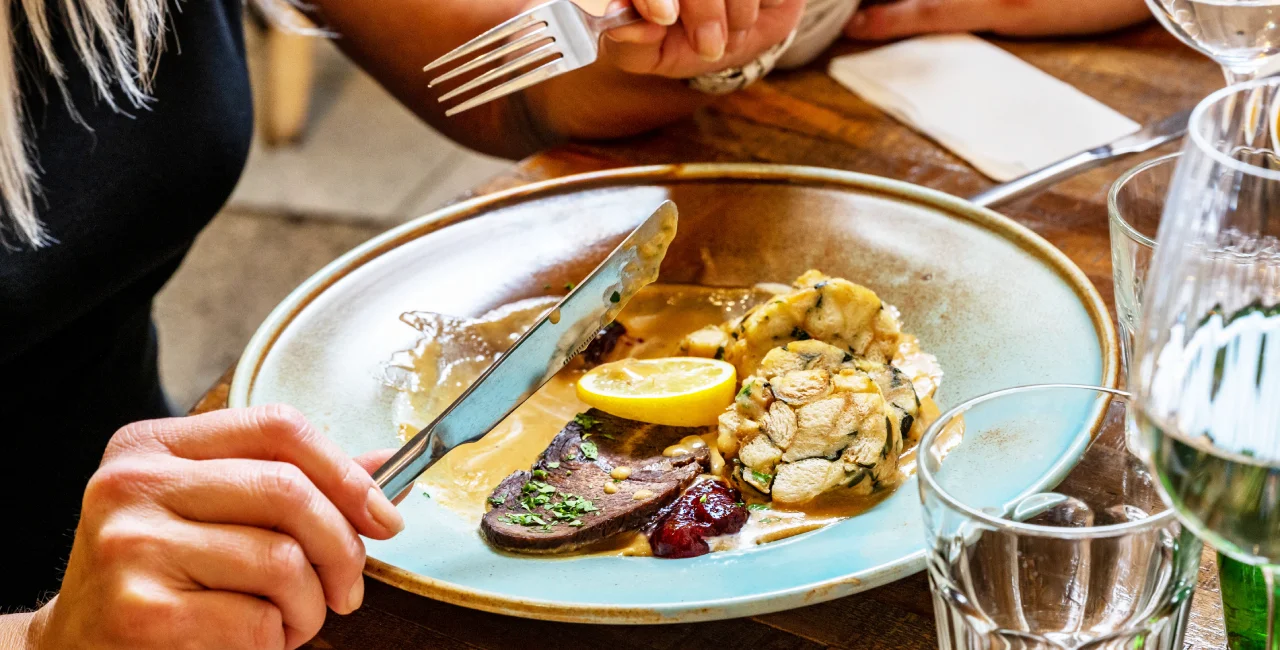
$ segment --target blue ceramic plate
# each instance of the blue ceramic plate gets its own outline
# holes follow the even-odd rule
[[[294,404],[351,454],[396,445],[391,392],[379,382],[379,369],[394,351],[411,347],[417,334],[397,319],[404,312],[422,309],[468,317],[582,277],[662,200],[671,198],[681,209],[680,232],[665,262],[660,281],[731,287],[790,280],[811,267],[867,285],[902,311],[904,323],[939,360],[946,374],[936,399],[944,410],[968,397],[1010,386],[1049,382],[1113,385],[1117,373],[1115,337],[1105,305],[1081,271],[1047,242],[1004,217],[944,194],[887,179],[823,169],[756,165],[693,165],[616,170],[536,184],[449,207],[386,233],[338,259],[290,295],[255,334],[237,369],[230,397],[231,406],[282,402]],[[475,526],[416,492],[402,506],[409,528],[395,540],[369,543],[369,575],[412,592],[460,605],[519,616],[590,623],[670,623],[748,616],[833,599],[902,578],[923,568],[923,536],[914,478],[871,511],[833,526],[765,546],[683,560],[621,557],[527,558],[495,553],[480,539]],[[1053,445],[1030,445],[1014,431],[961,447],[973,478],[1010,497],[1057,482],[1075,460],[1100,413],[1082,408],[1077,419],[1052,434]]]

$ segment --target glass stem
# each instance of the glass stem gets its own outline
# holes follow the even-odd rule
[[[1267,637],[1266,648],[1270,650],[1280,650],[1280,637],[1276,631],[1276,601],[1275,590],[1276,586],[1275,571],[1277,567],[1270,565],[1265,565],[1261,567],[1265,583],[1267,603],[1266,632]]]
[[[1238,72],[1230,68],[1224,66],[1222,69],[1227,85],[1229,86],[1253,80],[1256,76],[1256,72]]]

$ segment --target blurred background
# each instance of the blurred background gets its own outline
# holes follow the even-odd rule
[[[256,107],[256,137],[246,170],[228,206],[202,234],[178,273],[158,297],[155,312],[161,340],[161,373],[175,408],[185,411],[233,364],[262,319],[298,284],[333,259],[372,236],[454,200],[470,188],[503,171],[513,163],[469,152],[435,133],[343,57],[329,41],[284,33],[252,19],[245,29]]]

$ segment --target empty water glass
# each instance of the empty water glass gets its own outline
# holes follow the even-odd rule
[[[1133,354],[1134,334],[1142,315],[1142,293],[1155,248],[1155,242],[1166,198],[1180,155],[1175,153],[1145,162],[1126,172],[1111,187],[1108,203],[1111,245],[1117,317],[1121,339],[1122,360],[1126,371]]]
[[[934,596],[940,647],[949,650],[990,649],[1181,648],[1202,547],[1164,504],[1142,462],[1127,451],[1124,441],[1124,411],[1129,397],[1123,392],[1097,387],[1050,385],[1008,389],[973,399],[947,413],[927,431],[920,445],[919,479],[926,528],[928,573]],[[999,467],[985,466],[993,447],[1011,461]]]

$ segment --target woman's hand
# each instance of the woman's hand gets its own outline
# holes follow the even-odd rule
[[[311,427],[300,413],[284,406],[224,411],[188,418],[143,422],[121,429],[110,442],[101,467],[88,484],[70,561],[60,594],[34,617],[31,635],[38,647],[268,649],[295,648],[314,636],[326,617],[326,608],[347,615],[363,602],[365,549],[359,535],[385,540],[402,530],[404,521],[371,479],[368,472],[390,453],[357,464]]]
[[[847,37],[863,40],[887,40],[927,33],[946,32],[990,32],[1011,36],[1069,35],[1109,31],[1138,23],[1151,16],[1142,0],[1075,0],[1069,3],[1062,0],[899,0],[888,4],[870,6],[857,12],[846,26]]]
[[[626,72],[682,79],[746,64],[771,47],[784,41],[797,25],[804,8],[805,0],[634,0],[635,7],[649,21],[615,29],[607,34],[602,59]],[[610,4],[610,12],[626,5],[624,1]]]

